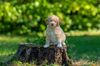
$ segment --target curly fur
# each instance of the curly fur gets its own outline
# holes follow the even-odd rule
[[[61,46],[65,45],[65,41],[66,37],[64,33],[59,24],[60,22],[60,21],[59,17],[58,17],[54,15],[48,17],[46,22],[47,22],[46,36],[46,45],[45,43],[44,47],[49,47],[51,45],[57,45],[57,47],[63,47]]]

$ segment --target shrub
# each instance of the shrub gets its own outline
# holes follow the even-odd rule
[[[48,15],[55,14],[61,18],[62,24],[63,25],[61,25],[65,32],[67,31],[76,30],[85,30],[96,29],[100,29],[100,7],[99,0],[73,0],[75,1],[71,0],[61,0],[63,1],[57,0],[1,0],[0,3],[0,32],[1,34],[14,35],[36,35],[34,34],[42,35],[46,27],[45,22],[45,20]]]

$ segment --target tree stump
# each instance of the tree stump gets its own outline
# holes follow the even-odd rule
[[[33,44],[21,44],[19,47],[17,52],[16,55],[17,60],[21,61],[22,62],[31,62],[35,61],[37,66],[43,64],[43,63],[48,64],[50,64],[55,63],[60,65],[58,66],[72,66],[72,64],[69,58],[68,59],[68,55],[66,53],[65,49],[56,47],[54,46],[46,48],[37,46],[33,46]]]

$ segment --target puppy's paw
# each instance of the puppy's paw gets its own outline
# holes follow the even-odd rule
[[[62,48],[62,44],[58,44],[57,47]]]
[[[45,44],[44,47],[45,48],[49,47],[49,44]]]

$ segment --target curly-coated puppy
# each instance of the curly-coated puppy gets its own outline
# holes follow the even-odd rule
[[[57,47],[61,47],[65,46],[65,41],[66,37],[64,33],[59,24],[60,22],[60,21],[59,17],[58,17],[54,15],[50,16],[47,18],[46,24],[47,23],[46,36],[46,45],[45,43],[44,47],[49,47],[51,45],[57,45]]]

